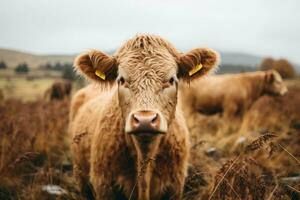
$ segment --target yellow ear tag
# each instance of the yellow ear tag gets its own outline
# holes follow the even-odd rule
[[[197,65],[192,69],[189,71],[189,76],[192,76],[193,75],[200,70],[203,66],[204,65],[201,64]]]
[[[99,70],[97,70],[95,71],[95,75],[96,75],[102,79],[105,80],[106,76],[104,73]]]

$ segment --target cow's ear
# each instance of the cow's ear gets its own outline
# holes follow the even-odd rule
[[[198,49],[194,49],[187,53],[181,55],[178,59],[178,64],[179,68],[178,73],[178,77],[184,80],[189,81],[195,79],[204,75],[211,71],[213,71],[218,66],[220,57],[218,53],[213,50],[206,48],[196,48]]]
[[[115,80],[117,76],[117,62],[115,58],[104,53],[99,51],[94,50],[82,54],[78,56],[75,60],[74,65],[77,70],[83,75],[88,78],[95,81],[102,82],[106,81],[111,82]]]
[[[273,70],[268,70],[267,72],[266,70],[265,79],[267,83],[271,83],[275,81],[276,77],[276,76],[280,76],[277,71]]]
[[[274,81],[275,77],[275,71],[273,70],[269,70],[267,71],[266,72],[265,79],[267,83],[272,83]]]

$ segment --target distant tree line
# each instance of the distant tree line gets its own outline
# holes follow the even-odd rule
[[[242,65],[225,64],[221,64],[217,70],[217,74],[233,73],[237,73],[248,72],[255,71],[255,68],[250,66]]]
[[[75,74],[71,63],[62,63],[58,62],[54,64],[48,63],[45,64],[40,66],[39,68],[45,70],[61,71],[62,73],[62,78],[70,80],[74,80],[75,78]]]
[[[296,72],[293,65],[286,59],[280,59],[276,60],[270,57],[265,57],[267,58],[264,58],[258,67],[259,69],[264,71],[267,70],[273,69],[277,71],[282,77],[283,78],[293,78],[296,76]]]
[[[24,74],[29,72],[29,68],[27,64],[26,63],[22,63],[16,66],[18,67],[15,68],[15,72],[18,73],[24,73]]]
[[[45,64],[39,66],[40,69],[47,70],[59,71],[63,71],[63,69],[70,66],[72,64],[68,63],[65,63],[63,64],[59,62],[55,63],[49,63],[49,62]]]
[[[29,68],[27,64],[25,63],[21,63],[15,67],[15,72],[18,73],[27,73],[29,72]],[[3,69],[7,69],[7,64],[3,61],[1,61],[0,64],[0,70]]]
[[[1,61],[0,64],[0,69],[6,69],[7,67],[6,63],[3,61]]]
[[[76,76],[71,63],[66,63],[62,64],[58,62],[54,64],[48,63],[44,64],[46,65],[41,65],[39,68],[43,70],[47,70],[60,71],[62,74],[62,78],[70,80],[74,80]],[[17,65],[14,69],[17,74],[27,74],[30,70],[29,66],[25,62]],[[7,69],[7,65],[4,61],[0,61],[0,70],[3,69]]]
[[[75,80],[76,76],[75,72],[73,68],[73,65],[71,64],[65,64],[63,67],[62,74],[62,78],[70,80]]]

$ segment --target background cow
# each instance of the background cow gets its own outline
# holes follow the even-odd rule
[[[46,99],[55,100],[61,100],[65,98],[65,97],[69,97],[71,95],[72,87],[72,82],[67,80],[62,80],[64,81],[57,81],[52,84],[50,88],[47,89],[45,93],[45,97]]]
[[[212,122],[212,118],[218,118],[222,117],[222,123],[225,123],[225,126],[229,126],[234,129],[234,126],[238,124],[246,110],[260,97],[265,94],[278,95],[282,95],[287,92],[287,88],[284,84],[280,75],[274,70],[271,70],[263,72],[252,72],[240,74],[231,74],[211,76],[204,78],[189,86],[184,85],[181,89],[183,102],[184,102],[186,115],[190,127],[199,126],[205,121],[207,115],[211,116],[211,118],[207,118],[208,123],[214,123],[218,123],[213,125],[216,129],[220,125],[216,119]]]

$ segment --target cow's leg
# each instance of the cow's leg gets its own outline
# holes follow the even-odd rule
[[[79,187],[79,189],[83,196],[88,200],[94,200],[95,198],[95,194],[92,186],[89,180],[89,177],[83,173],[83,172],[78,165],[74,164],[73,168],[73,172],[76,183]]]
[[[174,196],[173,194],[170,198],[170,200],[181,200],[183,195],[183,187],[185,186],[179,186],[181,187],[177,189],[179,190],[175,191]]]
[[[90,165],[88,161],[90,156],[89,155],[89,140],[90,139],[85,136],[89,136],[85,133],[81,134],[79,134],[74,137],[73,141],[71,146],[73,154],[73,174],[76,182],[81,192],[84,196],[86,199],[93,200],[94,198],[93,199],[94,194],[92,186],[89,180],[89,171]]]
[[[223,116],[226,120],[228,119],[230,120],[234,118],[237,112],[238,108],[238,106],[236,102],[228,102],[226,103],[225,103],[223,107],[225,109],[223,109],[224,111]]]
[[[180,180],[176,181],[176,182],[172,188],[168,191],[168,194],[163,197],[162,200],[181,200],[183,195],[184,183],[184,178],[183,178]]]
[[[116,197],[115,196],[111,187],[101,186],[103,187],[96,187],[98,188],[96,192],[96,199],[99,200],[118,200],[114,198]]]
[[[232,102],[228,101],[224,103],[223,122],[222,132],[228,133],[229,134],[236,130],[237,125],[238,127],[239,119],[238,113],[239,107],[238,102],[230,101]]]
[[[95,190],[96,196],[96,200],[113,200],[117,199],[114,197],[116,197],[113,191],[113,186],[108,183],[106,178],[102,177],[103,178],[98,177],[91,180],[93,184]]]

